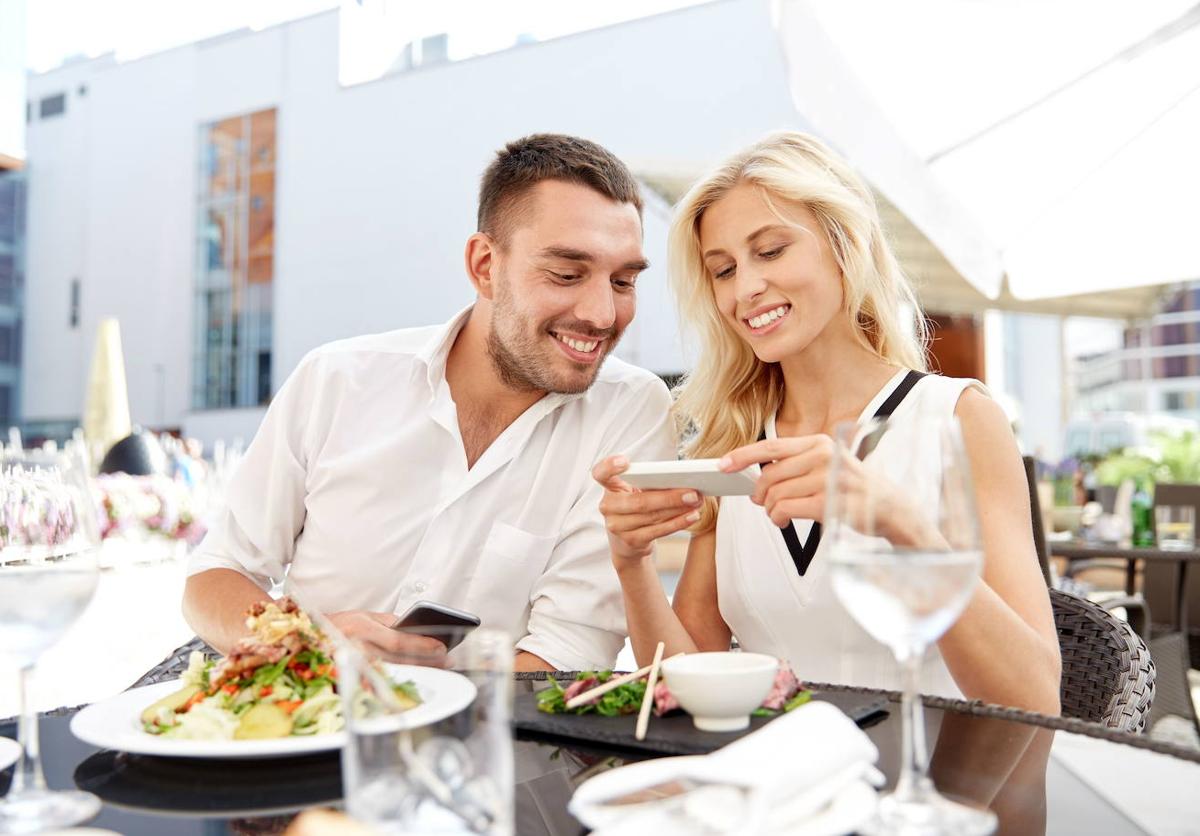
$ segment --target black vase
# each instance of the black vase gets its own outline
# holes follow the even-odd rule
[[[99,474],[109,474],[121,472],[132,475],[148,475],[165,473],[167,469],[167,459],[155,436],[141,431],[136,431],[114,444],[105,455],[100,465]]]

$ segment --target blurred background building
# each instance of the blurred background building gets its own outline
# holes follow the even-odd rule
[[[1187,283],[1167,297],[1160,313],[1131,325],[1123,332],[1123,345],[1112,350],[1089,355],[1079,359],[1075,371],[1078,408],[1085,411],[1119,410],[1141,412],[1162,412],[1185,418],[1200,419],[1200,283]]]
[[[20,414],[21,368],[23,338],[22,313],[24,288],[25,200],[25,178],[21,161],[0,152],[0,427],[7,427],[16,423]]]
[[[864,82],[831,4],[750,0],[665,3],[666,13],[591,10],[583,22],[525,29],[520,19],[461,26],[452,8],[357,0],[295,20],[231,32],[129,59],[111,54],[73,59],[26,79],[25,172],[28,188],[24,330],[21,336],[19,267],[14,267],[11,346],[0,331],[0,403],[31,437],[63,438],[78,424],[90,351],[98,321],[112,315],[120,320],[134,423],[212,440],[251,437],[271,396],[307,351],[331,339],[444,320],[472,298],[460,264],[463,241],[473,231],[477,178],[495,149],[511,138],[541,130],[576,133],[598,140],[631,164],[647,191],[646,246],[653,266],[639,285],[639,312],[617,353],[670,379],[688,369],[688,357],[665,281],[665,231],[673,202],[709,165],[773,128],[788,127],[816,132],[849,157],[875,189],[886,228],[935,328],[934,360],[944,373],[983,378],[1010,411],[1025,449],[1051,460],[1061,455],[1064,425],[1079,409],[1195,409],[1200,387],[1185,346],[1195,325],[1183,309],[1127,330],[1122,349],[1113,324],[1093,357],[1075,361],[1077,315],[1130,322],[1153,311],[1164,290],[1153,272],[1129,278],[1134,290],[1099,282],[1094,293],[1067,280],[1056,290],[1002,262],[995,217],[977,225],[960,200],[973,175],[960,162],[991,142],[990,134],[933,153],[899,135],[896,104],[884,108]],[[1146,53],[1180,46],[1154,29],[1127,33],[1104,50],[1134,39]],[[1058,96],[1112,69],[1102,55],[1094,69],[1061,87]],[[534,3],[547,21],[564,7]],[[0,284],[0,329],[10,320]],[[713,61],[737,43],[737,61]]]

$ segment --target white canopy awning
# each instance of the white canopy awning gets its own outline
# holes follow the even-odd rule
[[[902,5],[879,0],[814,0],[810,7],[832,41],[892,121],[897,132],[969,218],[956,225],[978,229],[984,242],[976,259],[962,260],[944,247],[945,233],[923,223],[930,215],[900,206],[983,295],[1007,308],[1046,309],[1041,299],[1070,313],[1127,316],[1146,312],[1165,284],[1200,279],[1200,42],[1200,7],[1191,0],[1165,0],[1136,4],[1098,0],[1050,0],[1035,4],[969,4],[944,0],[910,0]],[[860,164],[886,194],[890,190],[859,158]],[[999,273],[987,276],[993,262]]]

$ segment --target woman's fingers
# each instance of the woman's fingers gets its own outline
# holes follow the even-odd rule
[[[719,468],[725,472],[736,472],[752,464],[775,462],[790,456],[798,455],[823,439],[828,439],[828,436],[813,435],[809,436],[787,437],[765,440],[737,448],[731,451],[719,461]]]
[[[681,509],[677,507],[644,514],[618,515],[606,516],[606,524],[608,531],[614,534],[622,534],[644,528],[657,525],[688,513],[692,509]]]
[[[658,539],[688,528],[699,519],[699,511],[690,510],[682,514],[672,517],[661,523],[640,528],[625,535],[626,538],[631,540],[631,545],[645,548]]]
[[[610,491],[631,492],[635,489],[618,476],[629,468],[629,459],[623,455],[615,455],[603,459],[595,465],[592,470],[593,479]]]
[[[606,516],[616,515],[640,514],[669,509],[677,509],[681,512],[684,508],[700,506],[702,499],[696,491],[688,489],[660,489],[631,492],[607,491],[601,502],[599,511]]]
[[[780,528],[784,527],[793,519],[803,519],[820,521],[823,517],[825,499],[824,494],[818,494],[802,498],[791,498],[780,501],[770,506],[765,506],[766,511],[773,524]]]
[[[815,475],[820,481],[824,481],[829,462],[829,450],[823,445],[817,444],[797,455],[763,466],[761,475],[756,482],[756,488],[751,500],[762,505],[768,493],[782,483],[798,478],[802,478]]]
[[[811,471],[799,477],[779,481],[763,492],[757,503],[768,509],[781,501],[788,499],[804,499],[824,492],[826,487],[826,480],[824,471]]]

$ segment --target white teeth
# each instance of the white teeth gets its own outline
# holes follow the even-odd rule
[[[587,342],[576,340],[560,335],[554,335],[561,341],[573,349],[582,353],[591,353],[598,346],[598,341],[591,341]]]
[[[760,328],[778,319],[787,313],[790,309],[790,305],[783,305],[776,308],[746,320],[749,325],[753,328]]]

